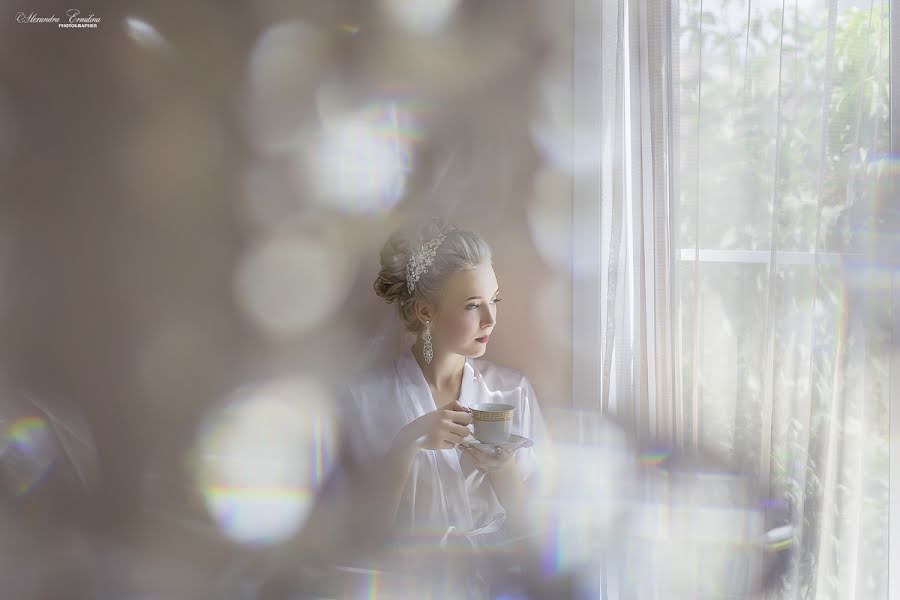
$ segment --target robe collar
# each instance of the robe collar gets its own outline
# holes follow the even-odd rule
[[[442,507],[447,524],[454,524],[466,531],[471,530],[473,526],[471,505],[466,489],[466,484],[460,461],[460,450],[455,448],[444,450],[433,450],[429,459],[435,461],[438,477],[444,500]],[[410,348],[398,356],[395,362],[398,376],[410,400],[406,405],[406,417],[411,421],[429,412],[436,410],[436,405],[429,386]],[[459,401],[464,407],[477,402],[477,375],[472,359],[467,358],[464,364]],[[449,472],[443,469],[449,468]]]

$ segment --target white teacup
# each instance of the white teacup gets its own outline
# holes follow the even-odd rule
[[[490,403],[480,403],[470,407],[472,411],[474,430],[474,435],[480,442],[485,443],[501,444],[509,440],[511,432],[512,418],[516,407],[510,404]]]

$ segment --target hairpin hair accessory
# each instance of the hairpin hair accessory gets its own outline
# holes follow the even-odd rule
[[[446,236],[440,235],[426,242],[419,251],[411,256],[407,264],[406,273],[406,282],[409,293],[413,293],[416,285],[424,273],[430,268],[434,261],[438,248]]]

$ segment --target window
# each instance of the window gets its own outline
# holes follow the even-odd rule
[[[889,441],[891,330],[885,326],[897,264],[873,252],[884,232],[887,204],[898,201],[889,189],[891,175],[889,77],[889,4],[881,1],[839,2],[829,13],[829,3],[815,0],[785,2],[679,1],[677,94],[678,270],[681,378],[688,436],[734,460],[793,500],[802,534],[799,561],[785,584],[785,598],[798,589],[802,597],[887,598]]]

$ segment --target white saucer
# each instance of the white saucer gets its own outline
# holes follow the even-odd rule
[[[480,442],[471,434],[460,442],[460,446],[475,448],[483,452],[494,452],[496,448],[501,447],[506,450],[511,451],[516,450],[523,447],[526,448],[533,446],[533,441],[520,435],[511,434],[509,440],[501,444],[487,443]]]

